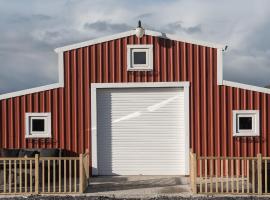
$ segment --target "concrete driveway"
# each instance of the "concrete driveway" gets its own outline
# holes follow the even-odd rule
[[[146,198],[160,196],[190,196],[189,178],[182,176],[99,176],[90,178],[90,184],[86,192],[86,196],[105,196],[119,198]]]

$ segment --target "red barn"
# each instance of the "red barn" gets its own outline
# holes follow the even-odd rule
[[[136,175],[141,174],[170,175],[185,175],[189,173],[189,161],[188,157],[190,148],[199,155],[212,156],[254,156],[259,152],[266,156],[270,156],[270,113],[268,112],[270,104],[270,89],[262,88],[223,80],[222,71],[222,53],[225,46],[199,41],[186,39],[168,34],[146,30],[142,37],[136,37],[136,29],[126,32],[55,49],[59,58],[59,83],[0,95],[0,148],[60,148],[76,153],[81,153],[90,149],[90,165],[93,175]]]

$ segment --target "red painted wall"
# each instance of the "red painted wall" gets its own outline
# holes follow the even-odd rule
[[[140,40],[133,36],[123,38],[65,52],[64,57],[64,75],[65,87],[8,99],[0,101],[0,148],[31,148],[35,147],[62,148],[76,152],[84,152],[86,148],[90,148],[91,140],[91,131],[90,83],[139,82],[155,82],[190,81],[190,145],[198,155],[247,156],[253,156],[260,151],[265,155],[270,156],[270,112],[268,112],[270,104],[270,95],[224,86],[217,86],[217,53],[216,49],[149,36],[145,36]],[[236,138],[232,137],[232,109],[260,109],[261,137],[246,137]],[[126,49],[127,44],[154,44],[154,70],[150,72],[127,72]],[[25,139],[25,129],[24,120],[25,112],[52,112],[52,139]]]

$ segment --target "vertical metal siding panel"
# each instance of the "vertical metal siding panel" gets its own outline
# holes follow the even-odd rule
[[[260,146],[261,137],[258,138],[257,136],[255,139],[255,153],[256,155],[261,152],[261,144]],[[255,103],[254,101],[255,108],[253,109],[260,110],[260,93],[256,92],[255,93]],[[260,117],[260,123],[261,121],[261,116]],[[260,137],[262,134],[263,133],[260,133]],[[261,111],[260,114],[261,115]],[[261,127],[260,128],[261,130]]]
[[[85,102],[83,100],[83,91],[84,93],[83,86],[83,79],[84,81],[83,72],[83,67],[84,63],[83,62],[83,58],[84,54],[83,53],[83,49],[79,49],[78,52],[78,64],[77,69],[78,67],[78,75],[77,73],[78,80],[77,78],[78,85],[77,89],[78,101],[77,99],[78,105],[77,113],[78,117],[78,137],[77,135],[78,141],[78,149],[75,149],[75,151],[80,153],[83,152],[84,146],[84,131],[83,127],[84,123],[83,118],[85,110],[82,108],[85,106],[83,106]],[[88,89],[89,91],[89,88]]]
[[[142,71],[140,72],[141,78],[141,82],[147,82],[147,71]],[[142,44],[147,44],[147,37],[149,36],[144,35],[142,39]],[[128,61],[124,62],[127,63],[127,62]]]
[[[58,113],[60,110],[60,108],[58,106],[58,90],[56,89],[55,88],[52,92],[52,108],[51,112],[52,120],[52,133],[53,143],[54,141],[53,146],[55,148],[59,148],[59,127],[58,129],[59,122],[58,117]]]
[[[213,71],[212,54],[212,50],[211,48],[207,48],[207,68],[206,66],[207,72],[205,73],[209,74],[207,76],[207,84],[208,92],[207,90],[208,102],[208,133],[206,133],[210,136],[207,138],[211,139],[209,141],[211,145],[207,145],[210,147],[210,155],[214,156],[214,142],[213,123],[213,84],[213,75],[214,77]]]
[[[180,70],[179,55],[179,42],[176,42],[175,40],[174,45],[174,61],[173,65],[174,69],[174,80],[176,81],[180,81]],[[192,70],[192,66],[188,66],[190,70]]]
[[[186,81],[186,47],[185,49],[186,44],[184,42],[180,42],[180,46],[181,60],[181,69],[180,67],[181,79],[182,81]]]
[[[173,73],[173,59],[172,61],[173,55],[172,51],[173,47],[172,49],[173,45],[173,41],[171,40],[167,40],[167,47],[168,57],[167,61],[168,67],[167,69],[168,71],[167,75],[168,74],[167,78],[168,82],[170,82],[174,81],[173,76],[174,78]]]
[[[79,50],[75,50],[71,52],[71,131],[69,141],[70,149],[68,150],[73,150],[77,151],[77,136],[78,132],[77,125],[77,105],[78,107],[77,100],[77,72],[78,68],[77,61],[77,51]]]
[[[247,95],[246,90],[242,90],[241,95],[241,109],[246,110],[247,102]],[[246,137],[240,139],[243,141],[241,141],[242,145],[242,150],[241,155],[246,156],[247,156],[247,141]]]
[[[220,124],[219,122],[221,113],[220,110],[220,103],[219,88],[216,83],[217,83],[217,55],[216,57],[217,52],[216,49],[212,49],[212,66],[213,70],[212,74],[213,78],[213,87],[212,91],[213,99],[213,106],[212,110],[213,114],[213,123],[214,141],[214,148],[215,156],[221,156],[221,152],[220,150],[221,146],[220,141],[221,134],[220,133]]]
[[[195,141],[196,139],[194,129],[194,125],[195,121],[194,116],[194,94],[193,69],[193,57],[192,53],[193,53],[191,44],[187,44],[187,70],[189,70],[190,91],[190,105],[189,103],[190,109],[190,146],[193,150],[195,147]],[[175,65],[176,70],[175,71],[176,75],[176,79],[178,82],[180,77],[179,74],[179,61],[178,57],[179,53],[179,44],[177,41],[176,46],[176,50],[175,55],[176,59],[176,67]]]
[[[261,138],[261,151],[263,156],[266,156],[267,155],[267,151],[266,144],[265,146],[267,140],[267,136],[266,131],[267,133],[266,120],[266,108],[267,110],[266,103],[266,94],[261,94],[261,112],[260,117],[261,133],[262,137]]]
[[[159,43],[160,39],[156,37],[154,39],[153,49],[154,47],[153,52],[153,57],[155,58],[153,62],[154,66],[153,65],[154,70],[153,75],[154,76],[153,79],[155,82],[159,82],[160,80],[161,69],[160,68],[160,58],[161,60],[160,51],[160,41]]]
[[[7,130],[7,100],[2,100],[1,103],[1,119],[0,119],[2,123],[1,124],[1,129],[2,135],[1,140],[2,138],[1,144],[1,148],[7,148],[7,133],[8,135]]]
[[[43,108],[45,112],[50,112],[51,114],[52,108],[52,90],[47,90],[49,91],[45,91],[45,103],[44,108]],[[52,134],[52,138],[47,139],[45,144],[46,146],[46,148],[51,148],[53,147],[54,139],[53,135]],[[50,119],[53,120],[55,119]]]
[[[122,67],[121,58],[121,39],[117,39],[116,42],[117,46],[116,47],[116,59],[117,71],[116,82],[122,82],[122,69],[121,65]]]
[[[105,44],[104,42],[103,49],[103,63],[104,61],[103,68],[103,82],[107,83],[108,81],[109,83],[109,75],[110,71],[108,61],[109,63],[108,59],[109,61],[109,56],[110,56],[108,52],[109,52],[108,49],[108,42],[106,42]]]
[[[161,50],[160,48],[161,56],[161,64],[160,68],[161,74],[161,80],[162,82],[166,82],[167,80],[167,68],[166,57],[167,59],[166,52],[166,40],[164,39],[160,39],[162,44],[161,45]]]
[[[227,152],[228,150],[228,156],[234,156],[234,142],[232,134],[232,119],[233,101],[233,88],[229,87],[226,87],[228,92],[227,97],[228,95],[227,102],[227,106],[228,114],[225,119],[226,121],[227,119],[227,123],[225,122],[227,125],[227,132],[226,134],[228,138],[227,137],[227,141],[220,141],[223,142],[223,145],[227,145],[228,142]],[[221,121],[221,124],[225,123],[223,122],[225,121]]]
[[[89,85],[90,79],[89,72],[91,68],[90,67],[90,59],[88,55],[90,55],[89,53],[90,48],[88,46],[86,49],[85,47],[83,54],[84,63],[83,67],[84,77],[83,83],[84,91],[83,97],[84,95],[84,116],[83,114],[84,120],[84,130],[83,134],[84,138],[84,147],[86,147],[82,149],[84,152],[85,148],[88,148],[90,151],[90,147],[91,141],[90,143],[91,138],[90,136],[91,132],[90,125],[90,112],[91,114],[90,105],[90,92],[89,88],[90,84]]]
[[[241,150],[240,152],[241,147],[241,143],[240,142],[239,137],[235,137],[234,140],[236,144],[236,148],[234,154],[235,152],[235,156],[240,156]],[[240,89],[236,88],[235,91],[236,91],[235,98],[235,105],[238,111],[240,108]]]
[[[8,110],[7,108],[8,114],[7,112],[8,116],[7,118],[8,124],[8,140],[7,147],[9,148],[13,148],[13,137],[14,139],[13,130],[14,130],[13,127],[13,115],[12,117],[13,113],[13,100],[12,98],[7,100],[8,108],[7,106]]]
[[[109,82],[114,83],[115,81],[115,41],[113,40],[114,41],[110,41],[109,51],[110,57],[109,65],[111,66],[109,66],[110,70],[110,75],[109,73],[110,77]],[[90,67],[87,64],[86,68]],[[88,57],[87,55],[86,57]]]
[[[154,76],[153,71],[148,71],[147,74],[147,82],[153,82],[154,80],[153,76],[153,74]],[[149,44],[153,44],[154,42],[154,37],[152,36],[148,36],[147,39],[147,43]],[[153,52],[154,54],[154,50],[153,48]],[[154,60],[157,58],[153,57],[154,58],[156,58]]]
[[[98,83],[101,83],[102,81],[102,64],[103,66],[102,59],[102,44],[98,44],[97,47],[97,52],[96,57],[97,55],[96,59],[97,57],[97,79],[96,79]]]
[[[19,119],[20,115],[20,97],[16,97],[15,99],[14,97],[14,108],[15,112],[14,115],[15,121],[14,119],[15,126],[14,137],[15,143],[15,147],[16,147],[20,146],[20,120],[15,120],[18,119]]]
[[[195,88],[194,101],[195,103],[194,108],[196,116],[195,119],[195,133],[197,136],[197,141],[196,139],[197,145],[197,149],[198,150],[194,151],[198,153],[198,155],[202,155],[202,135],[201,128],[200,105],[201,98],[200,93],[200,70],[199,61],[199,49],[197,45],[194,45],[194,90]]]
[[[207,99],[206,94],[207,90],[206,92],[206,66],[205,51],[205,47],[201,47],[200,45],[199,49],[200,55],[200,64],[201,74],[200,78],[201,94],[201,103],[200,101],[201,107],[201,120],[202,118],[201,125],[201,131],[203,139],[202,142],[203,151],[203,155],[207,155],[207,130],[207,115],[206,111],[207,107],[206,103]]]
[[[227,108],[228,102],[227,100],[228,98],[226,94],[226,91],[227,87],[225,86],[221,86],[220,91],[221,101],[221,105],[220,109],[221,117],[218,119],[221,120],[221,134],[219,134],[219,138],[218,145],[220,145],[220,151],[222,152],[222,156],[225,155],[226,155],[227,143],[226,145],[227,131],[227,114],[228,106]]]
[[[123,82],[127,82],[128,81],[127,78],[127,72],[128,74],[126,65],[127,61],[127,52],[126,54],[127,48],[127,38],[123,38],[125,39],[122,39],[122,43],[120,44],[122,44],[121,51],[122,49],[121,54],[121,65],[120,65],[122,69],[123,74],[122,72],[123,77],[122,77],[123,79],[122,80]],[[138,76],[140,79],[139,75]]]
[[[65,95],[64,99],[65,103],[65,112],[64,116],[65,124],[65,132],[66,136],[62,138],[64,138],[64,143],[62,148],[66,148],[66,149],[70,150],[70,143],[71,131],[70,133],[71,127],[71,121],[70,116],[71,118],[70,111],[70,103],[71,105],[70,98],[70,89],[71,85],[70,74],[70,52],[66,52],[68,53],[65,53],[65,91]]]
[[[134,82],[135,78],[134,79],[135,75],[134,73],[136,72],[133,71],[129,71],[128,74],[128,82]],[[133,38],[132,36],[128,38],[128,43],[130,44],[134,44],[134,36]]]
[[[58,135],[59,133],[58,140],[59,141],[58,143],[60,148],[65,148],[65,137],[67,137],[67,132],[65,128],[65,123],[67,123],[67,118],[65,110],[65,99],[64,101],[65,95],[65,89],[63,88],[57,89],[59,92],[59,98],[58,102],[59,112],[59,120],[58,118],[59,126],[59,130]],[[66,67],[65,70],[66,72]]]
[[[267,133],[266,133],[268,137],[267,138],[267,142],[266,140],[265,145],[267,149],[267,156],[269,156],[270,154],[270,144],[269,146],[270,142],[270,111],[269,113],[270,105],[270,96],[268,93],[267,98],[267,121],[266,119],[267,127]]]

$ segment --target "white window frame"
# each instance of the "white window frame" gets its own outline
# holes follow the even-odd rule
[[[25,137],[28,138],[51,138],[51,113],[26,113],[25,116]],[[44,131],[32,131],[32,119],[40,119],[44,120]]]
[[[259,136],[260,134],[260,129],[259,114],[259,110],[233,110],[233,136]],[[239,118],[242,117],[252,117],[252,129],[250,130],[243,130],[239,129]]]
[[[149,71],[153,70],[153,45],[127,45],[127,70],[130,71],[136,71],[140,70],[145,71]],[[134,52],[145,52],[146,54],[146,64],[134,64]]]

